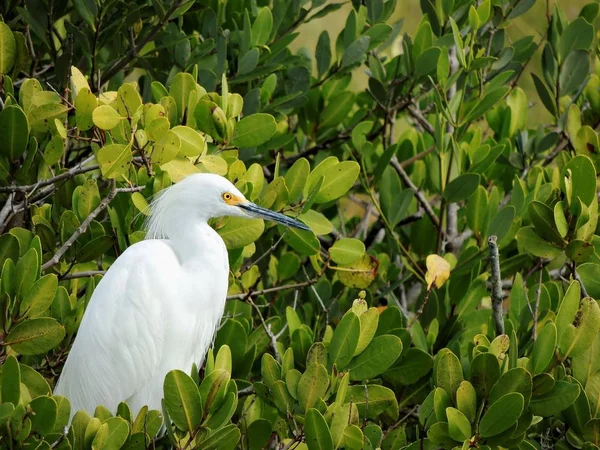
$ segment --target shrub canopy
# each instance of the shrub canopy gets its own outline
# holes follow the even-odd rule
[[[114,0],[27,0],[0,2],[0,332],[0,444],[1,448],[104,450],[156,448],[201,449],[521,449],[599,449],[600,442],[600,238],[598,234],[597,172],[599,163],[600,89],[597,38],[598,2],[585,5],[577,17],[567,18],[561,8],[546,2],[543,35],[514,37],[512,25],[534,6],[534,0],[423,1],[415,33],[404,33],[394,0],[338,2],[287,0],[118,1]],[[145,238],[143,225],[152,197],[187,175],[207,171],[228,177],[250,201],[300,218],[313,232],[283,228],[258,220],[225,217],[212,223],[228,247],[231,270],[226,314],[205,363],[190,374],[174,370],[165,378],[163,411],[142,410],[135,418],[125,402],[114,412],[99,405],[93,416],[78,411],[69,426],[70,400],[51,394],[96,283],[124,249]],[[309,48],[297,48],[296,41],[314,23],[326,24]],[[345,24],[337,36],[327,30],[335,20]]]

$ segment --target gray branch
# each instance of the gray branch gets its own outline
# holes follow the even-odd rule
[[[496,333],[497,336],[504,334],[504,325],[502,305],[503,299],[502,282],[500,274],[500,269],[499,254],[496,236],[490,236],[488,240],[488,245],[491,268],[491,294],[493,315]]]

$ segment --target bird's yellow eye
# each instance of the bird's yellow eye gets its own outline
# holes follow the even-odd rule
[[[232,195],[229,193],[223,193],[222,196],[223,200],[228,201],[230,201],[232,199]]]
[[[239,204],[239,199],[234,195],[228,192],[226,192],[222,194],[222,199],[229,205],[236,205],[238,202]]]

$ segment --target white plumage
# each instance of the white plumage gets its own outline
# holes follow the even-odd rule
[[[225,178],[210,174],[191,175],[163,192],[153,204],[148,226],[148,240],[132,245],[112,265],[93,293],[54,393],[68,397],[71,403],[71,415],[82,409],[93,415],[96,405],[103,405],[114,412],[121,400],[128,403],[134,415],[146,404],[151,409],[161,409],[164,376],[171,370],[178,369],[190,373],[193,363],[201,365],[223,313],[228,285],[228,256],[223,239],[206,223],[211,217],[229,216],[264,217],[286,225],[307,229],[305,225],[293,219],[257,206],[250,202]]]

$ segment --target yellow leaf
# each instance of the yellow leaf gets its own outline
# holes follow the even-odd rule
[[[450,276],[450,264],[443,258],[435,254],[433,254],[428,256],[426,260],[427,272],[425,277],[427,282],[428,290],[434,284],[436,288],[441,288]]]

